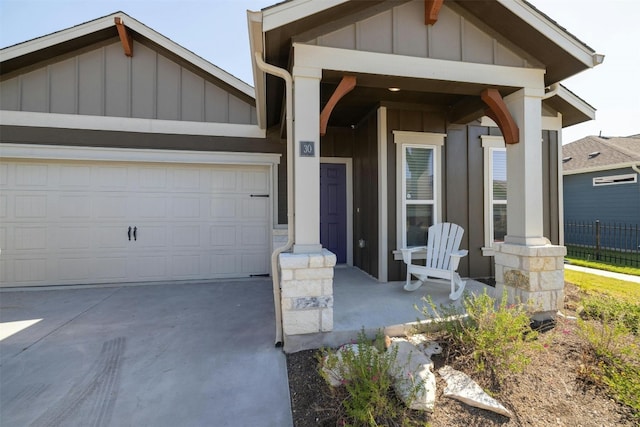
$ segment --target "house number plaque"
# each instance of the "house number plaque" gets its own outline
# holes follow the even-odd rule
[[[313,141],[299,141],[300,147],[300,156],[303,157],[315,157],[315,142]]]

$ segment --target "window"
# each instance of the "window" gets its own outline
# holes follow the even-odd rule
[[[441,147],[444,142],[445,135],[428,133],[394,131],[394,140],[397,145],[398,197],[398,247],[406,247],[425,246],[428,227],[439,221],[440,215],[440,167]]]
[[[599,186],[612,185],[633,183],[637,183],[637,174],[633,173],[634,174],[624,174],[612,176],[601,177],[597,177],[593,178],[593,186]]]
[[[483,255],[493,255],[493,251],[492,247],[494,242],[502,242],[507,232],[507,172],[506,151],[504,141],[502,137],[490,136],[481,136],[484,156],[485,222],[485,245],[483,249]]]

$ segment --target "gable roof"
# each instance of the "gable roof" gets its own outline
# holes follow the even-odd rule
[[[524,0],[447,0],[444,6],[461,19],[461,25],[477,25],[477,30],[493,42],[494,65],[512,65],[498,62],[496,58],[501,52],[513,48],[513,56],[520,58],[526,68],[544,68],[544,85],[558,87],[543,100],[544,104],[562,115],[562,126],[566,127],[595,118],[595,109],[563,86],[553,86],[566,78],[599,64],[603,57],[540,11]],[[292,65],[292,47],[294,42],[320,46],[319,40],[333,37],[339,32],[355,39],[346,44],[357,48],[343,46],[342,40],[329,47],[368,51],[358,47],[357,34],[367,33],[359,24],[373,17],[403,8],[406,4],[425,0],[286,0],[257,12],[248,12],[251,55],[259,54],[269,64],[289,70]],[[265,128],[275,125],[281,117],[284,86],[280,80],[267,75],[258,69],[252,56],[259,126]],[[345,112],[346,105],[341,104],[341,113],[332,115],[332,125],[342,126],[346,123],[337,123],[338,117],[349,123],[350,118]],[[328,71],[323,74],[323,85],[337,84],[336,77]],[[399,48],[394,47],[383,52],[401,55],[409,55]],[[367,92],[372,97],[390,96],[383,90],[377,93]],[[397,18],[392,13],[391,33],[396,37],[397,33],[393,28]],[[414,91],[415,99],[429,91],[423,87],[420,91]],[[365,85],[359,75],[359,84],[352,96]],[[455,106],[460,98],[450,98],[447,102]],[[369,27],[377,28],[377,22],[370,21]],[[394,39],[391,44],[406,47]],[[447,25],[442,18],[440,25]],[[507,47],[500,51],[502,44]],[[376,52],[381,49],[369,49]],[[446,30],[441,33],[446,37]]]
[[[5,75],[21,69],[68,53],[89,45],[119,36],[114,22],[115,18],[119,17],[134,39],[149,43],[181,61],[185,62],[211,76],[219,82],[224,87],[249,102],[254,103],[255,96],[253,87],[204,59],[121,11],[37,38],[4,48],[0,50],[0,72]]]
[[[593,171],[614,169],[640,165],[640,136],[636,135],[628,137],[608,137],[588,136],[565,145],[562,147],[563,157],[563,174],[573,174]]]
[[[476,17],[490,28],[530,54],[546,66],[545,84],[549,85],[556,83],[602,62],[603,55],[596,54],[593,49],[525,0],[447,0],[447,5],[459,8]],[[386,1],[382,0],[288,0],[263,9],[263,32],[277,34],[276,41],[266,45],[267,56],[281,56],[287,53],[290,38],[296,34],[335,19],[359,12],[372,7],[391,8],[409,0]]]

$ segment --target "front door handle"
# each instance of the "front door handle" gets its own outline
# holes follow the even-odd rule
[[[134,227],[133,231],[134,241],[137,241],[137,227]]]
[[[132,229],[130,225],[128,228],[128,239],[130,242],[131,238],[131,233]]]

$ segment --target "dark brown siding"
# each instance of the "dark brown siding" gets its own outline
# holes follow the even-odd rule
[[[397,249],[396,231],[397,227],[396,202],[397,198],[396,189],[396,148],[393,135],[394,130],[422,132],[445,133],[445,120],[443,115],[439,113],[415,109],[388,108],[387,113],[388,183],[388,204],[387,208],[388,220],[388,281],[403,280],[406,276],[406,270],[402,261],[395,261],[393,251]],[[446,201],[446,191],[442,198]]]
[[[543,131],[542,159],[543,167],[543,196],[544,214],[543,218],[544,224],[544,236],[550,239],[551,243],[556,245],[559,244],[559,236],[558,173],[557,169],[558,161],[558,144],[557,131]]]
[[[354,265],[376,278],[378,274],[378,176],[377,139],[377,118],[375,114],[371,114],[361,122],[355,131],[355,141],[353,149],[354,201],[354,228],[353,233]],[[360,239],[364,240],[365,246],[361,249],[358,243]]]

